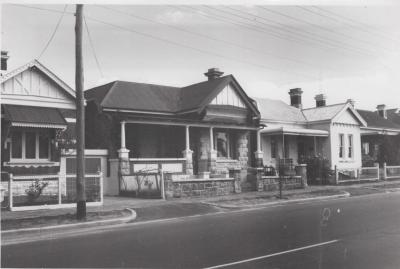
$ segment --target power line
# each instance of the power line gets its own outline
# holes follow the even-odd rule
[[[66,10],[68,6],[69,5],[65,5],[64,8],[64,9],[58,21],[54,30],[47,43],[41,52],[38,58],[39,59],[40,59],[47,49],[52,41],[58,29],[65,14]]]
[[[212,55],[217,57],[222,58],[255,66],[274,71],[282,72],[283,71],[292,73],[301,76],[315,79],[315,77],[308,74],[301,73],[284,69],[286,70],[281,70],[256,63],[244,60],[242,60],[220,54],[202,49],[198,48],[188,45],[183,44],[170,40],[155,36],[135,30],[121,26],[108,22],[91,17],[87,17],[87,19],[106,25],[116,28],[143,36],[170,44],[180,47],[182,47],[193,50],[199,52],[203,54]]]
[[[316,68],[316,66],[315,66],[310,63],[287,57],[277,55],[271,52],[266,52],[260,51],[250,47],[239,45],[239,44],[222,39],[213,37],[200,33],[188,30],[180,27],[169,25],[169,24],[150,19],[127,12],[107,7],[103,6],[97,6],[99,7],[116,12],[122,14],[123,14],[142,20],[162,25],[166,26],[170,28],[174,29],[191,34],[197,36],[218,42],[224,43],[237,48],[243,49],[256,53],[264,55],[266,55],[285,60],[294,62],[299,64],[306,65],[311,67]]]
[[[337,32],[331,29],[314,24],[306,20],[300,19],[271,9],[260,6],[258,6],[262,9],[268,12],[280,15],[281,16],[291,19],[298,22],[299,21],[300,21],[313,27],[315,27],[325,31],[329,33],[337,33]],[[344,44],[342,45],[349,47],[347,48],[352,48],[352,50],[369,56],[376,56],[373,54],[371,54],[371,50],[364,48],[363,47],[364,52],[362,52],[361,53],[360,48],[341,42],[335,41],[336,42],[339,44]],[[369,51],[368,52],[368,53],[365,52]]]
[[[357,25],[359,25],[359,27],[353,26],[351,27],[357,28],[362,31],[375,35],[379,35],[384,38],[387,39],[397,42],[399,42],[400,40],[400,39],[393,39],[391,34],[385,35],[378,31],[374,31],[370,30],[370,26],[361,22],[336,13],[326,9],[315,6],[311,6],[314,8],[323,12],[330,14],[334,16],[343,19],[341,20],[346,20],[351,22]],[[360,27],[366,27],[366,29],[362,28]],[[350,25],[352,24],[348,23],[346,24]]]
[[[84,21],[86,30],[87,30],[88,37],[89,41],[93,54],[98,69],[101,76],[102,77],[104,77],[104,75],[101,68],[98,58],[96,54],[96,52],[93,43],[90,33],[88,25],[86,20],[86,16],[83,16]]]
[[[346,44],[329,38],[323,37],[318,37],[315,33],[304,30],[300,33],[296,30],[289,29],[289,33],[290,32],[294,33],[295,37],[299,40],[303,40],[302,38],[306,39],[305,41],[314,45],[315,44],[309,41],[312,40],[319,42],[321,44],[330,46],[331,49],[340,49],[344,51],[352,51],[352,54],[357,53],[363,56],[371,56],[370,54],[366,54],[359,51],[358,48],[354,49],[355,48],[347,48],[350,47]],[[214,7],[205,6],[206,8],[231,15],[239,18],[247,20],[253,23],[254,22],[264,25],[270,29],[271,29],[271,26],[258,20],[253,18],[253,19],[246,17],[224,10],[218,9]],[[248,13],[228,7],[227,8],[253,17],[257,17],[267,21],[271,21],[276,24],[280,24],[275,21],[263,17],[254,15],[255,14]],[[298,35],[304,35],[303,33],[306,33],[310,35],[310,37],[308,36],[302,37]],[[283,29],[284,33],[288,32],[288,30]],[[264,27],[260,27],[261,29],[265,29]],[[287,26],[283,26],[285,27],[280,28],[287,28]],[[272,30],[276,30],[273,27]],[[286,35],[284,39],[287,39]],[[322,47],[317,47],[320,48]]]
[[[301,6],[297,6],[298,8],[315,15],[322,17],[326,19],[332,20],[338,22],[338,20],[331,17],[317,12],[308,8]],[[370,40],[368,40],[356,38],[353,36],[344,35],[345,34],[339,33],[350,38],[359,42],[366,43],[371,45],[375,47],[376,46],[381,44],[370,42]],[[383,49],[390,52],[391,50],[387,48],[383,47],[381,48]],[[356,28],[354,27],[350,26],[353,28]]]

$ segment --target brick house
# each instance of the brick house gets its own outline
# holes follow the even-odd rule
[[[86,144],[88,148],[105,148],[109,149],[111,181],[107,194],[119,194],[127,183],[120,177],[147,167],[162,167],[164,171],[170,173],[174,190],[168,190],[175,196],[179,196],[186,191],[186,195],[207,193],[210,195],[233,191],[233,171],[236,171],[236,178],[241,178],[239,183],[242,188],[251,188],[247,181],[247,169],[256,163],[254,152],[257,152],[257,133],[260,115],[254,100],[250,99],[233,75],[222,76],[223,72],[213,67],[205,73],[206,81],[183,87],[174,87],[122,81],[116,81],[85,91],[86,107]],[[217,186],[226,186],[226,190],[220,190]],[[207,192],[207,186],[215,186]],[[185,187],[177,185],[188,183]]]

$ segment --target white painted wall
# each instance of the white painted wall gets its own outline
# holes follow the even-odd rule
[[[54,107],[58,108],[75,109],[75,100],[69,95],[59,86],[46,76],[36,70],[31,68],[13,77],[12,77],[1,83],[1,98],[3,104],[24,105],[29,106]]]
[[[330,142],[332,146],[331,149],[331,168],[333,169],[336,164],[339,169],[360,168],[362,164],[361,161],[361,144],[360,129],[359,125],[332,123],[330,130]],[[339,133],[343,133],[345,137],[344,142],[344,158],[342,159],[339,158]],[[348,137],[349,133],[353,135],[353,153],[354,157],[350,159],[348,156]]]

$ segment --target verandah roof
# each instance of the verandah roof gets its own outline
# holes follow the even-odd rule
[[[280,127],[278,128],[272,128],[268,129],[268,128],[261,130],[262,135],[263,134],[274,135],[290,135],[309,136],[314,136],[327,137],[329,134],[329,132],[324,130],[312,129],[294,128]]]
[[[4,110],[6,115],[6,119],[10,121],[12,126],[19,127],[25,127],[48,128],[58,128],[63,129],[67,127],[67,123],[57,108],[43,107],[22,106],[14,105],[3,105]]]

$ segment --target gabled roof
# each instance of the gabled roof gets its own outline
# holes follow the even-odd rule
[[[74,98],[76,97],[75,92],[74,90],[52,72],[37,60],[35,59],[30,62],[1,76],[0,77],[0,83],[2,83],[15,76],[31,68],[36,68],[44,74],[58,85]]]
[[[364,119],[367,123],[368,127],[374,128],[393,129],[400,129],[400,124],[397,124],[389,119],[389,111],[387,111],[388,113],[388,119],[386,119],[382,117],[375,111],[361,110],[360,109],[356,111],[364,118]],[[394,115],[391,116],[394,117]],[[399,118],[400,120],[400,115]]]
[[[264,98],[254,98],[258,104],[258,108],[261,114],[261,119],[264,120],[291,122],[306,123],[306,119],[303,114],[301,110],[295,107],[291,106],[280,100],[276,100]]]
[[[302,111],[307,121],[320,121],[331,120],[342,111],[346,104],[347,103],[339,103],[341,104],[336,104],[323,106],[304,109]]]
[[[339,103],[341,104],[336,104],[317,107],[312,108],[304,109],[302,111],[306,119],[310,122],[321,121],[325,121],[332,120],[337,116],[343,112],[347,110],[350,110],[354,117],[360,122],[361,126],[366,126],[367,124],[366,122],[361,116],[353,107],[350,103]]]
[[[229,75],[208,81],[198,83],[188,86],[182,88],[159,85],[121,81],[116,81],[100,86],[85,91],[85,97],[88,101],[95,100],[98,104],[104,108],[149,112],[166,113],[182,113],[195,110],[200,111],[228,84],[232,83],[240,96],[242,97],[244,102],[258,115],[259,113],[256,107],[237,82],[233,76]]]

